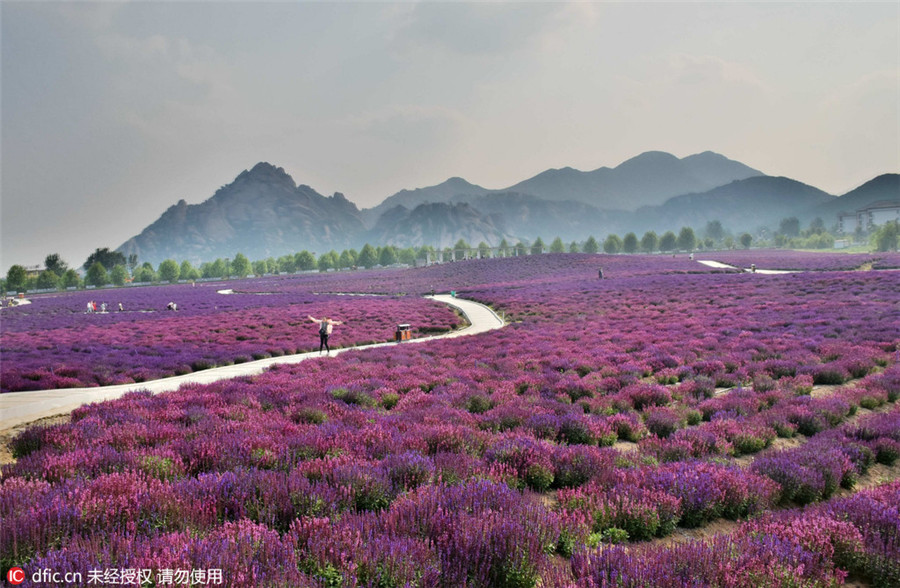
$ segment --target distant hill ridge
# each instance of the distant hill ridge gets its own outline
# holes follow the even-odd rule
[[[404,190],[386,199],[368,215],[376,217],[385,210],[399,204],[411,208],[418,204],[456,199],[469,199],[489,194],[504,193],[526,194],[553,201],[580,201],[600,209],[614,209],[635,210],[641,206],[661,204],[673,196],[694,192],[701,192],[737,180],[765,174],[743,164],[709,151],[679,159],[667,152],[651,151],[632,158],[613,168],[604,167],[586,172],[569,167],[547,170],[533,177],[503,189],[491,190],[470,183],[460,178],[452,178],[435,186],[413,190]]]
[[[583,172],[570,168],[549,170],[504,190],[530,194],[550,200],[574,200],[584,202],[601,209],[616,209],[635,210],[641,206],[661,204],[670,197],[691,192],[702,192],[729,182],[763,174],[759,171],[715,153],[709,151],[680,159],[668,153],[657,151],[650,151],[632,158],[613,168],[602,167],[591,172]],[[567,189],[560,190],[561,185]]]
[[[155,264],[169,258],[197,263],[242,253],[255,260],[306,250],[321,253],[373,244],[451,246],[461,238],[475,246],[482,241],[495,246],[502,238],[509,240],[562,237],[566,242],[629,232],[678,230],[682,225],[702,229],[708,220],[720,220],[725,227],[736,232],[777,224],[780,219],[793,215],[805,221],[819,215],[830,227],[839,212],[851,212],[876,201],[900,201],[900,174],[884,174],[839,198],[789,178],[772,178],[750,167],[709,151],[680,159],[668,153],[651,151],[627,160],[615,168],[602,167],[586,173],[569,167],[549,170],[501,190],[486,189],[456,176],[435,186],[400,191],[373,208],[362,210],[338,192],[326,198],[307,185],[297,185],[284,169],[265,162],[254,165],[200,204],[188,205],[184,199],[167,209],[160,218],[117,248],[121,252]]]
[[[365,229],[356,206],[339,193],[327,198],[306,185],[297,186],[284,170],[267,163],[259,163],[250,170],[242,172],[232,183],[220,189],[210,198],[200,204],[189,205],[183,200],[169,209],[156,221],[118,248],[124,254],[137,254],[139,259],[156,263],[167,258],[186,259],[196,262],[231,257],[238,251],[253,259],[262,259],[304,249],[322,252],[332,249],[338,250],[357,245],[354,236],[364,233]]]

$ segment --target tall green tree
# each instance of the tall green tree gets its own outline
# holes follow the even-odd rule
[[[200,272],[187,260],[183,260],[180,266],[179,271],[179,278],[187,280],[194,281],[200,278]]]
[[[318,269],[323,272],[329,269],[336,268],[339,258],[338,254],[333,250],[328,252],[321,255],[318,260],[317,265]]]
[[[317,268],[317,262],[315,256],[309,251],[304,250],[297,253],[294,257],[294,269],[290,271],[309,271]]]
[[[252,270],[254,275],[258,276],[262,276],[269,273],[267,260],[263,259],[252,262]]]
[[[544,242],[539,236],[531,246],[531,254],[535,255],[543,253],[546,247]]]
[[[161,281],[165,281],[171,283],[177,282],[180,272],[180,267],[176,261],[172,259],[167,259],[159,264],[158,271],[158,276]]]
[[[614,234],[610,234],[604,241],[603,245],[603,249],[605,253],[610,254],[616,254],[622,250],[622,240],[618,236]]]
[[[62,277],[62,286],[66,288],[78,288],[82,286],[82,279],[75,270],[70,268],[65,273]]]
[[[399,249],[397,253],[398,259],[400,263],[405,265],[414,266],[416,262],[417,254],[415,247],[406,247],[408,248]]]
[[[676,243],[677,248],[684,251],[692,251],[696,245],[696,238],[693,229],[689,227],[682,227],[677,238]]]
[[[386,267],[397,263],[397,259],[396,250],[392,245],[386,245],[381,247],[379,251],[379,265]]]
[[[722,224],[719,220],[712,220],[707,222],[704,232],[705,236],[713,241],[713,243],[718,244],[724,237],[725,233]]]
[[[60,281],[60,277],[54,272],[50,270],[44,270],[38,275],[35,285],[37,289],[55,289],[59,287]]]
[[[637,252],[639,245],[638,240],[634,232],[630,232],[625,235],[623,242],[623,250],[625,253],[632,254]]]
[[[490,255],[490,247],[485,241],[481,241],[478,246],[478,251],[479,257],[484,258],[488,258]]]
[[[579,253],[580,249],[579,245],[576,241],[572,241],[569,246],[568,251],[571,253]]]
[[[245,278],[251,273],[252,267],[248,258],[242,253],[238,252],[235,256],[231,263],[231,274],[240,278]]]
[[[593,236],[589,236],[584,245],[583,250],[584,253],[595,254],[599,252],[600,248],[598,243]]]
[[[220,279],[228,276],[228,264],[222,258],[218,258],[210,264],[204,264],[203,278],[216,278]]]
[[[152,266],[149,262],[145,262],[135,269],[133,276],[135,282],[148,283],[157,281],[157,276]],[[206,276],[210,278],[215,276]]]
[[[800,225],[798,217],[790,217],[781,220],[780,223],[778,232],[788,238],[800,236]]]
[[[501,257],[505,257],[509,256],[511,247],[504,237],[499,244],[499,254]]]
[[[642,238],[640,247],[643,252],[647,253],[651,253],[657,250],[659,241],[657,234],[653,231],[646,231]]]
[[[8,291],[23,292],[27,290],[28,282],[28,277],[26,267],[17,264],[10,267],[7,273],[5,286]]]
[[[348,250],[344,249],[339,258],[339,267],[344,268],[352,268],[356,263],[355,255],[350,252],[353,250]]]
[[[120,264],[115,266],[110,270],[109,275],[111,283],[117,286],[124,286],[128,277],[128,272],[125,266]]]
[[[367,243],[361,249],[358,260],[358,264],[367,269],[374,267],[378,261],[377,253],[374,247]]]
[[[52,253],[45,257],[44,265],[46,269],[53,272],[58,278],[64,275],[68,268],[68,264],[64,261],[58,253]]]
[[[552,242],[550,246],[550,253],[565,253],[565,246],[561,238],[558,235]]]
[[[900,224],[896,221],[890,221],[885,223],[874,233],[873,238],[876,250],[881,252],[896,251],[900,242]]]
[[[299,254],[295,255],[286,254],[279,257],[276,261],[277,268],[280,273],[293,273],[297,271],[297,266],[296,259]],[[315,259],[313,259],[313,267],[315,267]]]
[[[822,218],[816,217],[811,221],[808,232],[809,235],[817,235],[826,232],[825,224]]]
[[[745,249],[749,248],[753,239],[751,235],[745,232],[740,235],[739,240],[741,246]]]
[[[659,250],[663,252],[667,252],[672,251],[676,248],[677,238],[673,231],[668,231],[660,238],[659,245]]]
[[[468,250],[472,248],[464,239],[460,238],[453,247],[453,254],[455,260],[461,260],[466,258],[468,254]]]
[[[98,287],[102,287],[109,283],[109,277],[107,271],[101,262],[94,262],[87,271],[86,279],[85,280],[87,284]]]
[[[108,248],[97,248],[88,258],[82,267],[89,269],[94,263],[100,263],[106,268],[111,268],[119,264],[125,265],[128,262],[123,254],[115,251],[112,251]]]

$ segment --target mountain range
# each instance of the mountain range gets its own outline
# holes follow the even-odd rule
[[[116,249],[155,264],[167,258],[199,262],[232,257],[239,251],[251,259],[276,257],[306,249],[320,254],[332,249],[360,248],[363,244],[448,247],[462,239],[474,246],[482,241],[495,246],[504,238],[510,243],[542,237],[547,242],[559,235],[567,242],[593,236],[601,240],[609,233],[678,231],[684,225],[701,231],[709,220],[719,220],[727,230],[754,232],[763,227],[777,228],[780,219],[795,216],[805,223],[819,216],[829,226],[836,224],[838,212],[852,212],[878,200],[900,200],[900,174],[883,174],[845,195],[835,196],[788,178],[769,176],[739,162],[709,151],[680,159],[668,153],[655,151],[641,154],[614,168],[603,167],[586,172],[571,168],[551,169],[504,189],[491,190],[455,177],[435,186],[399,191],[372,208],[361,210],[340,193],[325,197],[306,185],[298,185],[282,168],[263,162],[239,174],[235,180],[198,205],[182,200],[165,211],[160,218]]]

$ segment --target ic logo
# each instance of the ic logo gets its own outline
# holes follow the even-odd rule
[[[9,569],[7,575],[7,579],[11,584],[16,585],[21,584],[25,579],[25,573],[23,569],[19,567],[14,567]]]

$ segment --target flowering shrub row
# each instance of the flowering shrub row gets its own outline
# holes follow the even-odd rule
[[[900,576],[900,483],[894,482],[874,490],[862,492],[850,498],[833,501],[813,510],[791,511],[766,516],[743,525],[734,533],[670,546],[654,545],[635,549],[613,546],[598,550],[577,551],[571,560],[576,585],[593,587],[610,586],[634,587],[651,586],[690,587],[698,585],[732,587],[755,586],[840,586],[851,572],[870,579],[875,587],[897,586]],[[546,585],[566,585],[568,569],[545,578]]]

